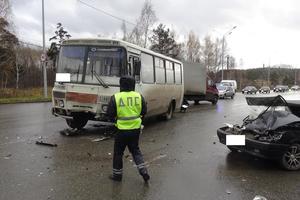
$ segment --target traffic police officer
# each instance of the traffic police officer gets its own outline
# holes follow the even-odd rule
[[[123,155],[126,145],[132,155],[137,167],[140,174],[143,178],[146,183],[150,178],[147,171],[142,154],[139,148],[139,137],[141,128],[142,118],[146,114],[147,110],[146,104],[144,99],[142,95],[135,91],[135,79],[129,76],[125,76],[120,78],[120,92],[112,96],[109,103],[107,113],[111,120],[114,120],[116,127],[118,131],[115,137],[113,160],[113,174],[109,178],[115,181],[122,181],[123,159]]]

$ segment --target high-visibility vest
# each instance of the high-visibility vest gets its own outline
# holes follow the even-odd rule
[[[141,114],[142,106],[142,98],[141,96],[138,92],[132,91],[128,92],[121,92],[117,93],[114,95],[116,104],[117,112],[117,120],[116,127],[120,130],[128,130],[139,129],[141,126],[141,122],[142,122],[140,114]]]

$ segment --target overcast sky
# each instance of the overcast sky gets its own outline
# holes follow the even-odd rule
[[[221,37],[234,26],[238,26],[232,33],[232,34],[226,37],[232,55],[236,57],[239,68],[261,67],[264,63],[265,65],[284,64],[290,64],[296,67],[300,67],[300,54],[298,50],[300,46],[300,1],[294,0],[189,0],[151,0],[159,22],[166,24],[177,32],[179,40],[183,40],[190,30],[193,30],[202,40],[207,33],[216,37]],[[61,22],[69,32],[73,38],[82,37],[97,37],[97,35],[115,37],[120,36],[121,21],[115,19],[102,13],[96,11],[82,4],[76,0],[45,0],[46,39],[53,35],[57,21]],[[42,44],[41,4],[42,0],[12,0],[12,8],[14,16],[14,20],[18,35],[21,40],[38,44]],[[135,22],[140,13],[144,0],[81,0],[87,3],[104,10],[112,14],[130,21]],[[133,28],[128,23],[128,29]]]

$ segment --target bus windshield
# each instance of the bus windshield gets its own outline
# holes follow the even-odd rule
[[[58,68],[57,72],[60,73],[70,73],[71,75],[71,82],[81,82],[83,77],[84,60],[85,54],[85,47],[77,46],[63,46],[60,51],[58,66]]]
[[[86,70],[85,83],[97,84],[98,80],[96,79],[95,74],[99,76],[105,83],[109,84],[118,85],[119,81],[117,78],[126,73],[124,69],[126,57],[125,50],[122,48],[112,48],[96,47],[92,47],[88,49],[87,66]]]
[[[58,73],[71,73],[71,82],[75,83],[100,84],[96,76],[105,82],[105,84],[112,85],[119,85],[119,77],[126,74],[126,52],[124,48],[118,47],[98,47],[76,46],[62,46],[60,53],[58,65]]]

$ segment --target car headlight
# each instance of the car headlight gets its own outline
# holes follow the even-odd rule
[[[62,107],[63,109],[64,105],[64,101],[63,100],[59,100],[59,107]]]

